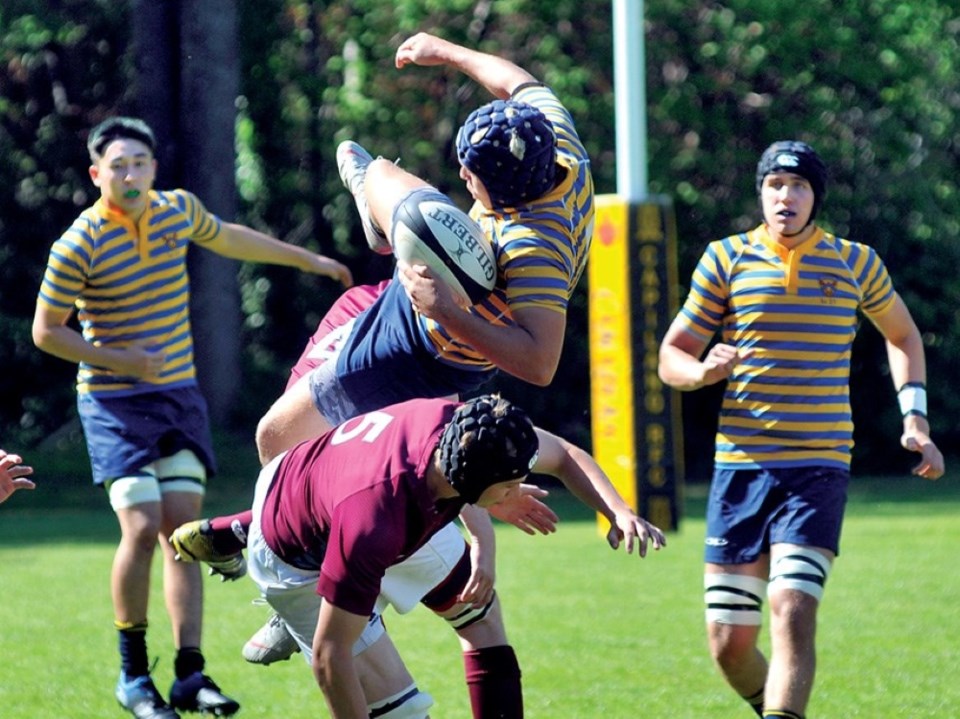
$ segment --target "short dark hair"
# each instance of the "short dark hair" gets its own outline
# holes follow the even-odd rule
[[[98,159],[110,143],[118,139],[132,139],[144,143],[154,154],[156,146],[155,136],[150,126],[138,118],[119,116],[110,118],[100,123],[92,129],[88,137],[87,144],[88,151],[92,160]]]

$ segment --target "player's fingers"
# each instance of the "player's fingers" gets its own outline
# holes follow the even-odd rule
[[[943,473],[943,468],[934,460],[928,460],[926,458],[912,470],[912,473],[923,478],[933,480],[939,479]]]
[[[541,516],[537,518],[537,523],[536,525],[537,529],[541,534],[546,535],[551,534],[556,532],[556,523],[557,519],[551,517]]]
[[[608,530],[607,539],[608,545],[615,550],[619,548],[621,535],[618,527],[614,525]]]
[[[648,535],[642,522],[635,522],[630,527],[631,531],[628,540],[630,546],[636,546],[639,558],[645,558],[647,551]]]
[[[530,496],[539,499],[543,499],[549,495],[548,491],[536,485],[522,483],[519,488],[522,495]]]
[[[531,536],[536,534],[536,532],[528,523],[525,518],[517,518],[514,524],[518,529]]]

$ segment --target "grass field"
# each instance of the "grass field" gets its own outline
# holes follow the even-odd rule
[[[509,633],[522,664],[527,719],[661,719],[754,716],[724,685],[705,652],[701,585],[702,501],[692,489],[681,531],[670,534],[668,548],[644,560],[608,550],[592,517],[560,493],[554,498],[564,520],[557,535],[531,538],[510,527],[498,526],[498,582]],[[950,475],[936,484],[910,478],[854,481],[840,559],[829,582],[819,630],[819,674],[809,717],[909,718],[960,716],[960,572],[956,564],[960,542],[960,486]],[[91,488],[59,484],[49,472],[39,472],[40,490],[15,495],[0,511],[0,717],[12,719],[98,719],[125,716],[111,696],[119,665],[107,585],[117,533],[113,514]],[[208,579],[204,647],[210,674],[242,703],[241,717],[326,716],[321,696],[301,659],[266,668],[247,665],[239,656],[240,647],[266,616],[265,608],[250,606],[256,590],[248,579],[227,585]],[[417,679],[435,698],[434,719],[466,719],[470,717],[455,635],[427,611],[417,609],[407,617],[388,616],[388,626]],[[160,658],[154,674],[163,692],[172,680],[172,651],[157,562],[152,590],[150,654]],[[229,476],[229,464],[218,494],[211,493],[210,510],[231,511],[249,491],[253,481]]]

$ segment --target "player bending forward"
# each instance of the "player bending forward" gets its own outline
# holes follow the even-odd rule
[[[656,550],[666,545],[662,531],[637,516],[624,502],[590,454],[533,425],[524,412],[501,397],[487,395],[462,404],[441,399],[417,399],[361,415],[314,439],[303,442],[263,468],[256,487],[249,541],[249,573],[307,657],[333,716],[338,719],[369,716],[426,717],[432,700],[414,686],[379,619],[384,605],[381,590],[396,580],[390,570],[456,518],[467,503],[482,507],[513,504],[521,497],[523,480],[531,471],[555,476],[584,503],[610,520],[609,545],[645,556],[650,543]],[[373,682],[361,683],[360,664]]]

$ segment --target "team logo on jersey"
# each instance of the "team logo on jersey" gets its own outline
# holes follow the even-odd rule
[[[170,251],[175,250],[178,244],[178,239],[176,234],[169,234],[162,237],[162,240]]]
[[[836,294],[838,282],[837,278],[834,277],[822,276],[818,280],[822,294],[828,298],[833,298]]]

